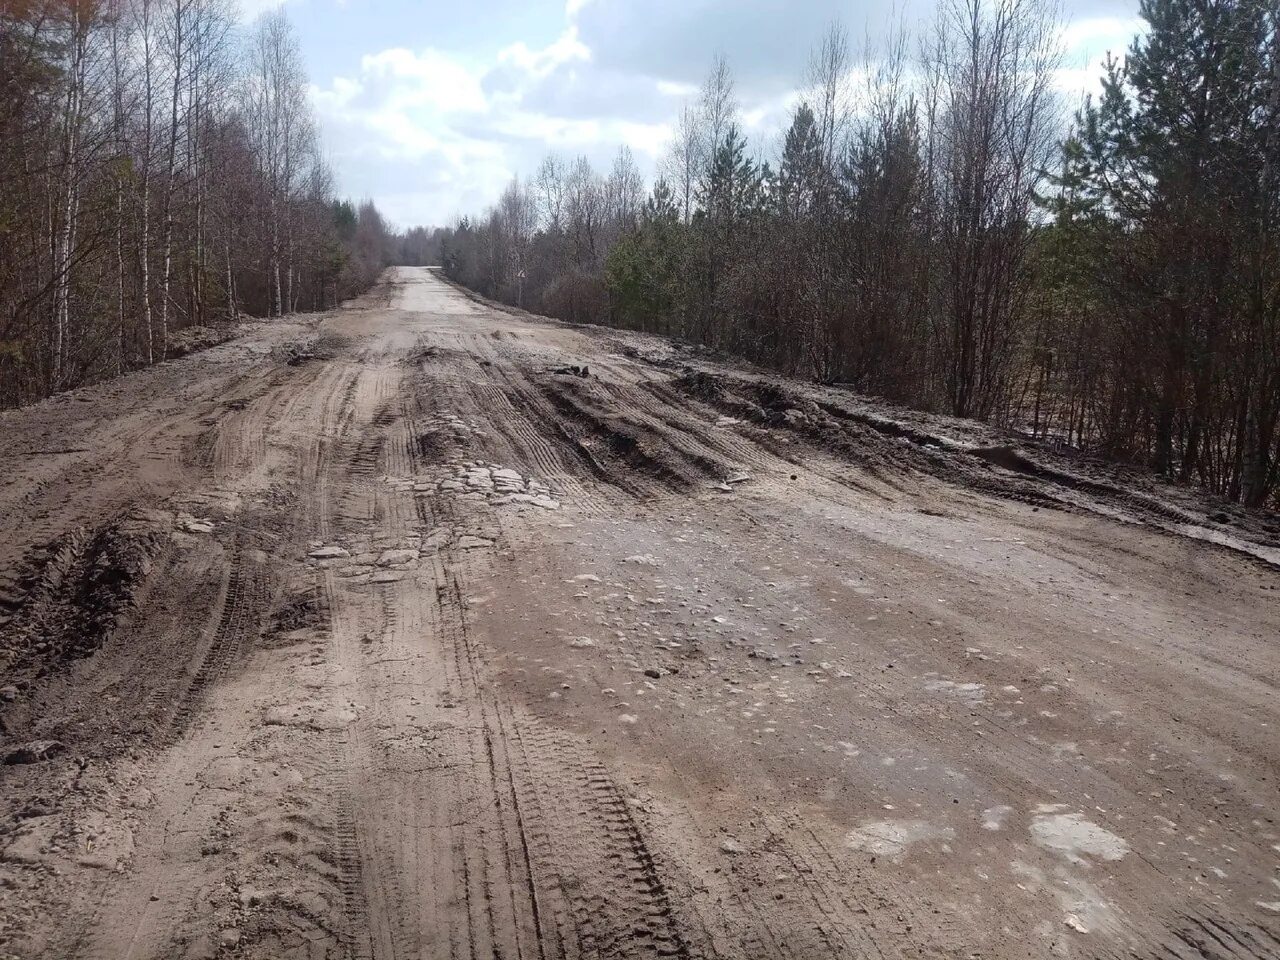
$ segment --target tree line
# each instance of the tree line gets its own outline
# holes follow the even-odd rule
[[[327,307],[369,286],[390,256],[391,236],[374,204],[336,200],[330,171],[321,157],[299,46],[283,12],[267,13],[244,31],[229,0],[12,0],[0,8],[0,330],[0,406],[16,404],[164,359],[174,333],[181,328]]]
[[[698,97],[678,115],[667,154],[650,189],[625,147],[607,172],[551,155],[531,177],[514,179],[491,210],[433,234],[450,277],[487,295],[570,321],[603,323],[682,337],[786,371],[920,408],[987,420],[1063,446],[1138,465],[1251,506],[1275,505],[1280,481],[1280,34],[1274,0],[1141,0],[1146,27],[1121,60],[1107,61],[1103,91],[1070,120],[1052,85],[1060,62],[1059,25],[1040,0],[942,0],[936,19],[919,37],[898,33],[878,50],[856,59],[843,32],[834,28],[816,48],[788,129],[767,160],[749,150],[728,65],[717,59]]]

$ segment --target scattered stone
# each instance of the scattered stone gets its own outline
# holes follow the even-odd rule
[[[741,855],[747,852],[745,847],[732,837],[727,837],[722,839],[719,845],[721,851],[730,855]]]
[[[511,504],[531,504],[543,509],[558,510],[561,504],[552,496],[546,484],[533,479],[524,477],[514,469],[494,464],[463,463],[457,466],[454,478],[440,481],[436,486],[438,490],[451,492],[463,499],[486,500],[493,506],[501,506]]]
[[[489,539],[470,535],[462,535],[457,539],[456,546],[460,549],[473,549],[489,547],[493,546],[493,541]]]
[[[625,557],[624,562],[634,563],[639,565],[654,566],[658,566],[662,563],[654,556],[647,554],[638,554]]]
[[[404,574],[399,571],[381,570],[370,575],[369,582],[375,584],[393,583],[402,580]]]
[[[17,699],[19,692],[17,687],[13,685],[6,685],[0,688],[0,701],[7,702],[11,702]]]
[[[648,668],[643,671],[645,676],[653,679],[657,679],[661,678],[662,674],[660,670],[653,668]]]

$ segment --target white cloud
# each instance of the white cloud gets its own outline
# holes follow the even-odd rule
[[[238,12],[240,20],[245,23],[250,23],[263,13],[277,9],[285,5],[286,0],[240,0],[238,7]]]
[[[375,196],[397,223],[442,222],[460,209],[475,212],[494,197],[514,172],[531,170],[549,144],[584,150],[625,141],[644,151],[652,150],[656,132],[643,124],[554,116],[526,107],[525,98],[535,86],[590,60],[590,53],[571,25],[548,46],[533,49],[521,41],[501,49],[489,64],[443,50],[393,47],[362,56],[357,72],[311,89],[328,150],[354,192]],[[394,184],[374,179],[374,170],[397,170]]]
[[[698,92],[697,84],[659,79],[656,84],[658,92],[666,96],[681,98],[691,98]]]
[[[617,124],[618,142],[654,159],[661,155],[673,137],[673,129],[670,123],[648,124],[622,121]]]
[[[1067,24],[1062,31],[1062,44],[1064,52],[1064,66],[1055,72],[1054,85],[1067,101],[1068,107],[1073,107],[1087,95],[1097,95],[1101,90],[1101,84],[1104,73],[1103,64],[1108,53],[1122,63],[1134,37],[1145,32],[1146,22],[1140,18],[1106,16],[1080,19]]]
[[[1109,51],[1119,56],[1126,50],[1134,36],[1145,31],[1146,22],[1138,17],[1120,17],[1109,16],[1078,19],[1068,23],[1063,30],[1063,43],[1069,58],[1082,54],[1089,56],[1100,56]]]
[[[415,105],[433,108],[442,112],[482,112],[488,107],[477,71],[449,55],[429,48],[418,53],[402,48],[393,48],[362,57],[361,72],[365,82],[383,85],[388,89],[390,97],[403,106]]]
[[[510,45],[499,52],[498,63],[513,65],[533,78],[540,79],[545,78],[563,65],[576,61],[590,61],[591,51],[579,38],[577,26],[570,26],[554,42],[539,50],[531,50],[522,40]]]

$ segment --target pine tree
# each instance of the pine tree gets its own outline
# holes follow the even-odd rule
[[[707,217],[717,229],[733,227],[758,207],[761,194],[760,172],[746,152],[746,142],[735,123],[730,123],[715,152],[706,186],[700,199],[700,204]]]
[[[647,223],[658,222],[664,223],[673,222],[680,217],[680,209],[675,196],[665,178],[660,177],[656,180],[651,194],[644,204],[642,211],[642,220]]]
[[[812,209],[819,190],[823,170],[821,145],[813,112],[807,104],[801,104],[797,109],[785,138],[774,199],[777,210],[783,216],[793,220],[803,219]]]

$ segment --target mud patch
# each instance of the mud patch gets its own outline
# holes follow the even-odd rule
[[[138,592],[151,571],[165,539],[161,534],[135,519],[126,519],[92,530],[81,529],[65,535],[29,554],[4,602],[7,623],[0,639],[0,667],[8,678],[43,676],[64,663],[92,655],[109,638],[120,616],[134,604]]]

